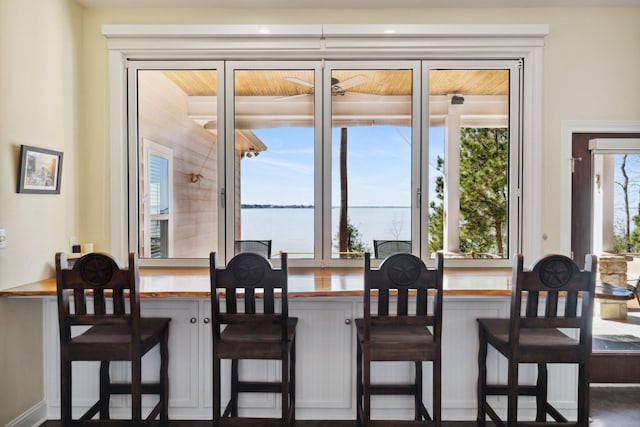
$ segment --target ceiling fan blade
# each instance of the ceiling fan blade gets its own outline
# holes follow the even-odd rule
[[[345,102],[353,101],[357,101],[361,102],[363,101],[367,101],[371,102],[372,101],[381,99],[381,96],[379,95],[364,93],[347,91],[344,96],[345,97],[340,97],[342,101],[347,101]]]
[[[314,88],[314,86],[313,84],[301,79],[294,77],[286,77],[285,79],[293,83],[305,86],[310,88]]]
[[[367,81],[368,81],[368,77],[367,77],[363,75],[356,75],[354,76],[349,78],[349,79],[339,82],[338,85],[340,88],[344,90],[349,88],[363,83]]]
[[[274,101],[281,101],[298,98],[302,97],[306,97],[314,94],[312,93],[308,93],[306,94],[300,94],[285,96],[281,96],[273,98]]]

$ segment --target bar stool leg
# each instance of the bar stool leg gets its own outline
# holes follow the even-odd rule
[[[290,370],[290,402],[291,414],[290,427],[295,427],[295,421],[296,383],[296,339],[294,335],[294,337],[290,353],[291,357]]]
[[[356,410],[357,414],[357,427],[363,427],[363,371],[362,367],[363,361],[363,353],[361,344],[359,340],[357,340],[357,370],[356,374],[357,382]]]
[[[238,417],[238,410],[239,388],[239,359],[232,359],[231,364],[232,364],[231,375],[231,400],[232,398],[231,407],[231,417]]]
[[[289,394],[290,393],[288,377],[289,376],[290,364],[289,355],[285,344],[283,351],[285,354],[282,355],[281,370],[281,410],[282,426],[285,427],[287,423],[289,416],[289,409],[290,405]]]
[[[486,364],[486,360],[488,349],[486,338],[484,331],[480,328],[479,337],[478,370],[477,399],[477,423],[478,427],[486,427],[486,420],[485,403],[487,398],[486,391],[487,373]]]
[[[161,403],[162,407],[160,415],[161,426],[166,427],[168,424],[169,389],[168,362],[169,364],[168,337],[169,330],[167,327],[161,340],[160,350],[161,360],[160,373]]]
[[[110,364],[107,360],[100,363],[99,377],[100,375],[100,390],[99,394],[100,404],[100,411],[99,415],[100,419],[104,420],[108,420],[110,417],[109,409],[110,401],[110,374],[109,370]]]
[[[132,421],[140,423],[142,419],[141,398],[141,358],[137,358],[131,361],[131,385],[132,415]]]
[[[578,370],[578,415],[577,413],[578,424],[582,427],[588,427],[589,423],[590,409],[590,392],[589,383],[590,373],[588,364],[580,363]]]
[[[546,419],[546,410],[547,394],[548,386],[547,388],[548,376],[547,365],[541,362],[538,366],[538,376],[536,386],[536,422],[544,422]]]
[[[515,427],[517,423],[518,405],[518,386],[519,382],[518,373],[518,363],[513,357],[509,359],[508,368],[508,391],[507,414],[507,427]]]
[[[60,367],[61,375],[61,379],[60,414],[62,425],[70,425],[72,417],[72,394],[71,390],[72,376],[72,361],[61,360]]]
[[[423,383],[422,366],[422,362],[416,361],[415,364],[415,380],[414,405],[415,415],[414,419],[418,421],[422,419],[422,414],[421,407],[423,403],[423,395],[422,391]]]
[[[368,356],[367,352],[364,352],[363,383],[363,420],[364,426],[368,426],[370,422],[371,418],[371,363]]]
[[[442,397],[441,392],[441,364],[440,359],[433,361],[433,406],[432,410],[434,423],[436,427],[440,427],[442,422],[441,407],[441,401]]]
[[[214,427],[218,427],[221,414],[221,360],[214,355],[213,366],[213,388],[212,392],[213,394],[213,423]]]

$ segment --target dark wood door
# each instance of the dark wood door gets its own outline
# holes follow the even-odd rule
[[[596,138],[640,138],[640,134],[636,133],[573,133],[572,138],[572,144],[573,172],[572,176],[571,241],[572,257],[580,268],[584,267],[585,254],[591,253],[592,243],[592,189],[593,183],[591,154],[588,148],[589,140]]]

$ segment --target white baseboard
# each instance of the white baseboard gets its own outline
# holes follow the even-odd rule
[[[45,401],[41,401],[35,405],[7,424],[5,427],[37,427],[43,424],[47,420],[46,413],[47,409]]]

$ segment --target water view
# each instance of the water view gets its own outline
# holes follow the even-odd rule
[[[242,239],[248,239],[255,240],[268,239],[272,240],[272,254],[276,254],[280,251],[285,251],[297,258],[309,257],[313,251],[314,233],[314,217],[312,208],[243,208],[241,213],[242,217]],[[349,222],[356,227],[367,250],[373,252],[373,240],[410,240],[411,229],[410,212],[410,207],[349,207]],[[331,234],[333,239],[332,246],[336,243],[339,208],[332,208],[332,219],[333,229]]]

